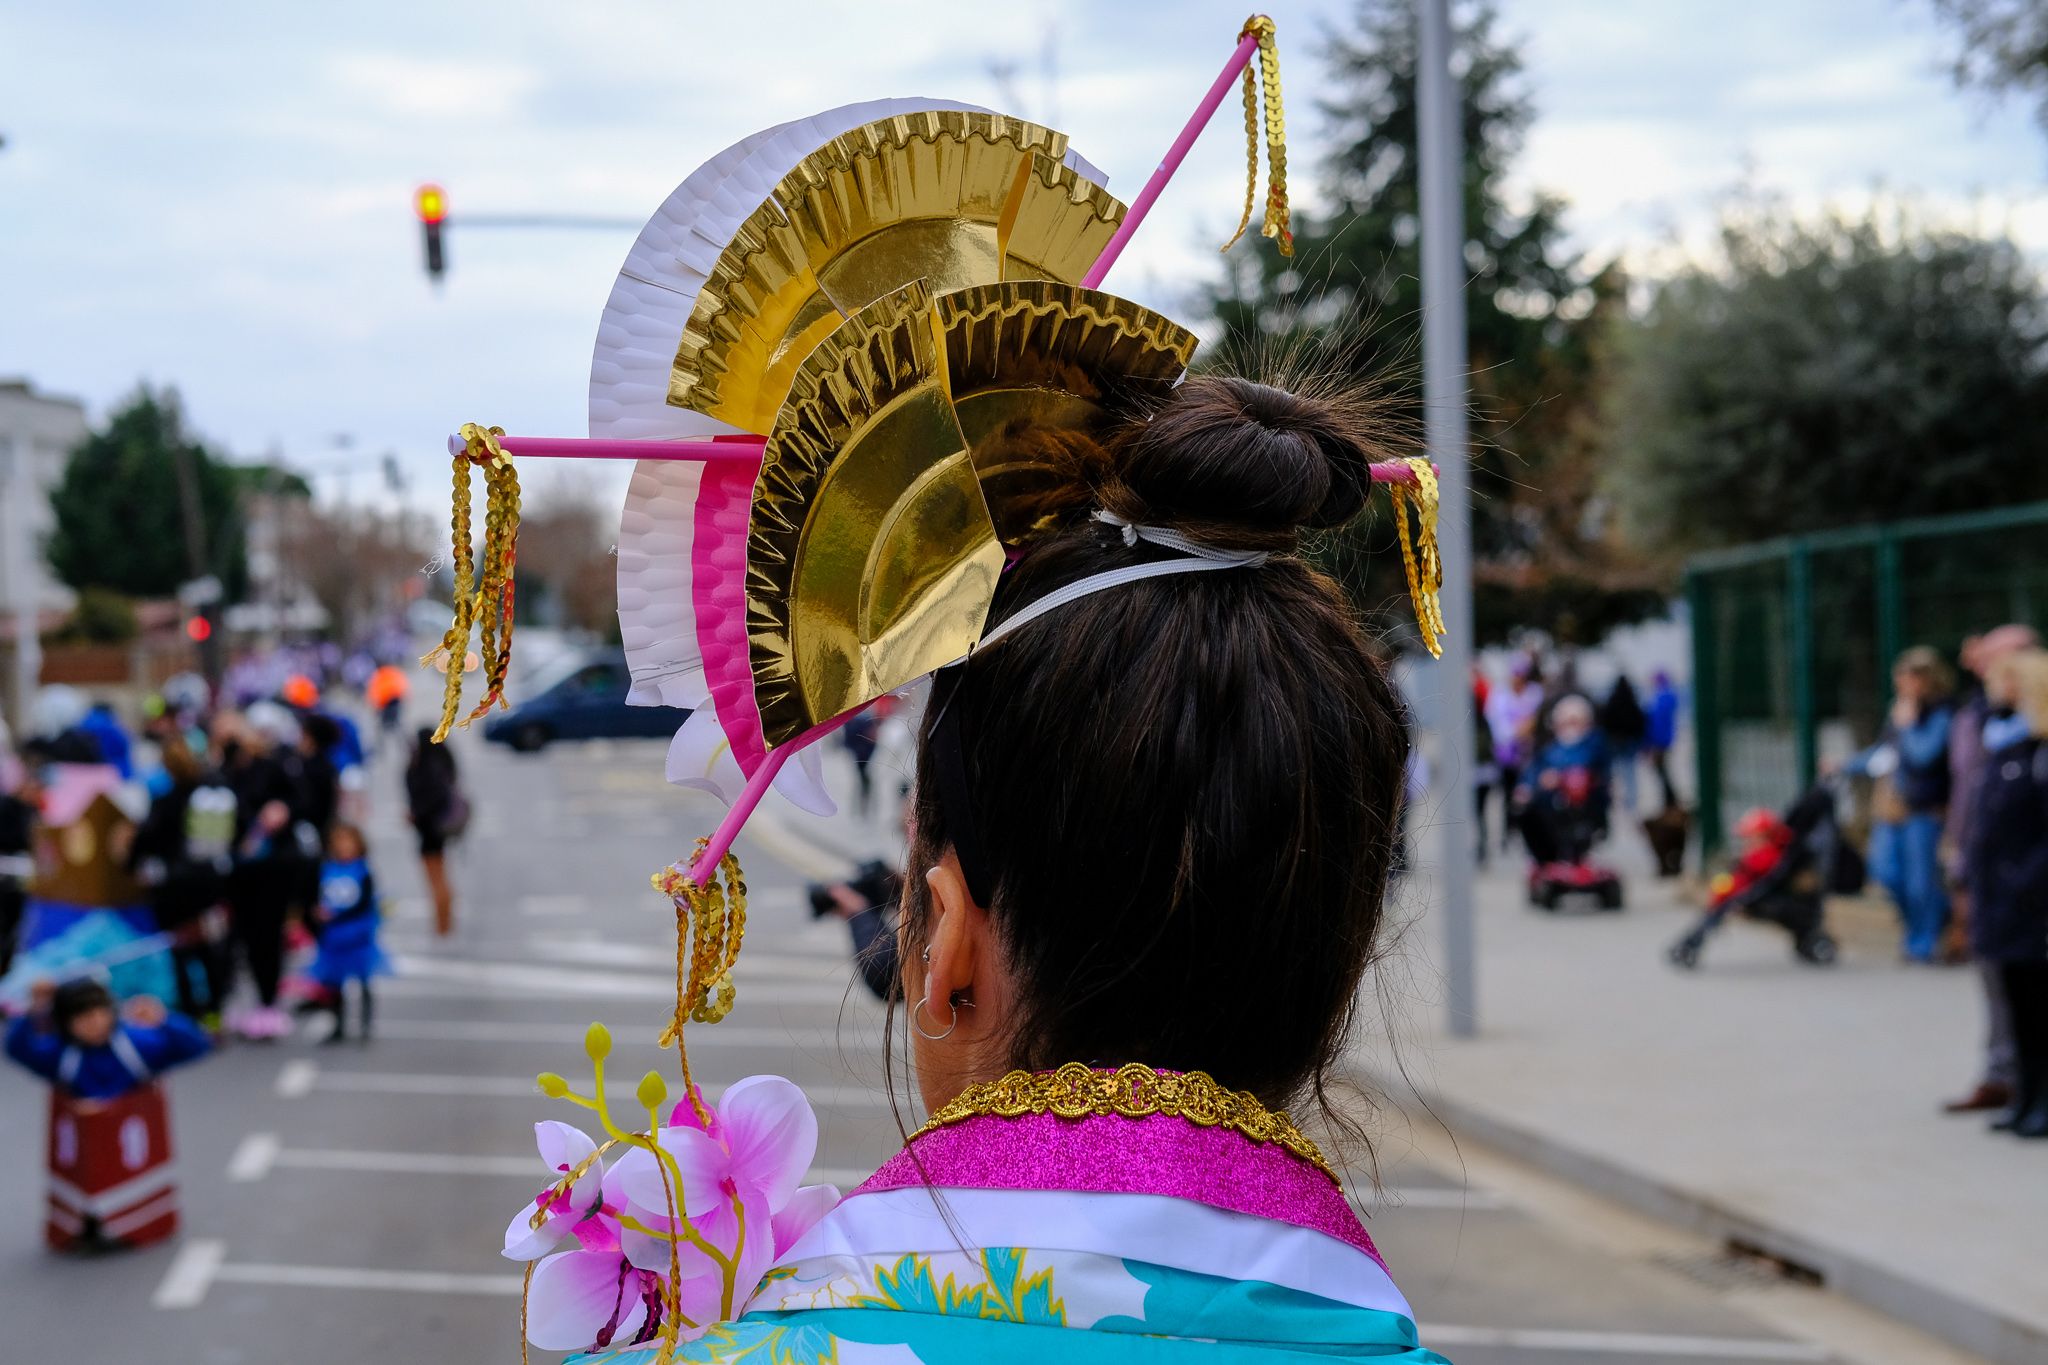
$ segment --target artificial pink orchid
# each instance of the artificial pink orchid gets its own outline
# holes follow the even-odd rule
[[[817,1118],[799,1088],[784,1078],[764,1075],[746,1078],[730,1087],[704,1120],[689,1097],[676,1105],[659,1143],[674,1159],[682,1177],[681,1211],[703,1239],[725,1256],[740,1255],[735,1282],[749,1292],[777,1255],[838,1202],[838,1190],[830,1186],[801,1187],[801,1179],[816,1154]],[[661,1169],[650,1152],[630,1152],[617,1163],[617,1188],[644,1223],[665,1233],[671,1230]],[[668,1240],[627,1230],[622,1239],[626,1256],[641,1268],[667,1270]],[[703,1251],[685,1242],[684,1283],[698,1274],[723,1279]],[[745,1218],[745,1241],[741,1245],[741,1212]]]
[[[581,1222],[602,1208],[604,1168],[594,1161],[566,1191],[559,1189],[559,1177],[565,1177],[597,1152],[597,1144],[576,1126],[556,1121],[543,1121],[535,1124],[536,1143],[543,1163],[558,1177],[515,1215],[507,1227],[502,1254],[511,1260],[530,1261],[555,1248]],[[545,1215],[537,1227],[532,1221],[536,1211]]]
[[[600,1349],[650,1340],[660,1328],[662,1317],[661,1276],[632,1266],[621,1253],[616,1222],[606,1217],[590,1217],[576,1226],[579,1249],[548,1255],[534,1266],[527,1302],[527,1336],[530,1343],[543,1349],[569,1351]]]
[[[677,1105],[657,1138],[672,1167],[643,1146],[631,1146],[607,1168],[598,1160],[595,1140],[571,1125],[552,1121],[535,1125],[541,1159],[559,1178],[516,1214],[505,1235],[503,1254],[516,1260],[537,1260],[528,1294],[528,1340],[548,1350],[596,1349],[651,1339],[663,1329],[663,1294],[672,1264],[676,1270],[675,1301],[684,1340],[741,1311],[774,1261],[839,1202],[837,1188],[799,1184],[817,1149],[817,1120],[798,1086],[778,1076],[754,1076],[738,1082],[701,1116],[690,1098]],[[564,1190],[560,1181],[581,1167],[581,1174]]]

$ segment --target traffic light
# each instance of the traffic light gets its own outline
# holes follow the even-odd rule
[[[443,244],[443,229],[446,212],[445,194],[439,185],[425,183],[416,190],[415,207],[424,233],[425,267],[430,280],[439,283],[445,271],[445,262]]]

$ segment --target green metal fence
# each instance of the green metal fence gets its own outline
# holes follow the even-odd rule
[[[1693,679],[1699,828],[1705,850],[1714,851],[1738,812],[1754,805],[1781,806],[1813,781],[1822,758],[1849,753],[1874,738],[1888,705],[1890,661],[1909,645],[1930,645],[1952,659],[1964,638],[2004,622],[2027,622],[2048,632],[2048,502],[1991,511],[1871,525],[1778,540],[1697,556],[1688,563],[1686,579],[1693,635]]]

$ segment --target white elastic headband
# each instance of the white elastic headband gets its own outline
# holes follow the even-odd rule
[[[1094,520],[1120,529],[1125,545],[1135,547],[1139,539],[1180,553],[1183,557],[1136,564],[1076,580],[1042,597],[984,634],[975,648],[981,648],[1049,612],[1090,594],[1137,581],[1171,574],[1259,566],[1267,562],[1270,552],[1223,550],[1194,541],[1169,528],[1136,524],[1104,509],[1093,513]]]

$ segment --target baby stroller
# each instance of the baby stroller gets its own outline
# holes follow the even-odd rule
[[[1725,874],[1700,922],[1667,951],[1671,961],[1682,968],[1695,968],[1706,939],[1733,913],[1780,926],[1791,936],[1796,957],[1809,964],[1824,966],[1837,961],[1838,943],[1825,927],[1824,895],[1850,894],[1862,887],[1862,859],[1841,836],[1836,815],[1836,792],[1833,783],[1823,780],[1798,798],[1781,815],[1762,809],[1749,812],[1737,826],[1737,835],[1750,845],[1729,875]]]
[[[1562,770],[1557,784],[1534,795],[1520,818],[1533,860],[1528,879],[1529,903],[1541,909],[1555,912],[1565,895],[1593,895],[1603,910],[1620,910],[1624,903],[1622,880],[1613,869],[1592,859],[1591,848],[1608,833],[1606,793],[1589,767],[1577,766]]]

